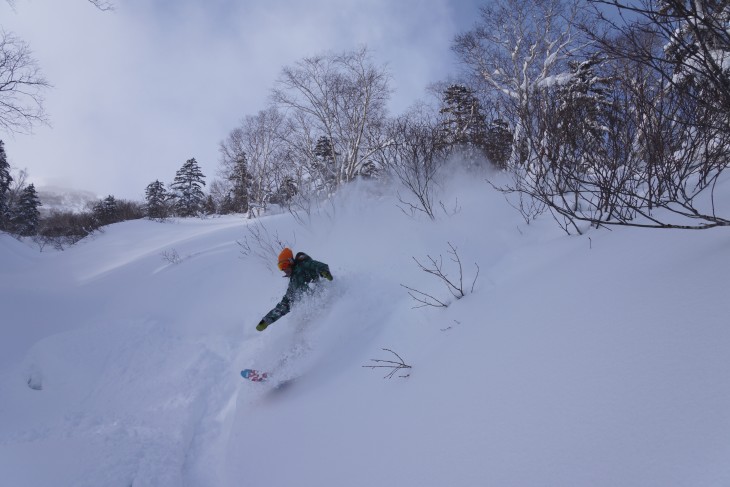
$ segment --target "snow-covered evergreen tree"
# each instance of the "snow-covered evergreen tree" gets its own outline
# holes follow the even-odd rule
[[[555,94],[557,107],[556,116],[559,121],[559,134],[565,148],[566,156],[576,164],[580,165],[586,154],[592,154],[600,150],[601,140],[605,131],[604,115],[610,106],[607,96],[609,79],[600,74],[600,67],[603,60],[600,54],[595,53],[582,60],[569,63],[570,75],[566,78],[566,82],[558,87]]]
[[[228,193],[223,196],[223,198],[219,200],[218,211],[219,214],[224,215],[235,213],[232,197],[230,193]]]
[[[540,134],[542,142],[539,153],[544,154],[538,163],[538,158],[533,159],[533,169],[540,167],[539,171],[550,176],[541,180],[540,184],[550,181],[543,189],[543,193],[560,194],[560,200],[573,211],[577,211],[582,197],[586,194],[585,182],[606,173],[606,165],[610,166],[607,156],[608,149],[604,143],[607,126],[614,126],[606,119],[615,115],[607,98],[609,78],[601,76],[601,66],[605,59],[597,52],[584,58],[569,62],[567,72],[541,85],[541,101],[535,105],[538,109],[533,131]]]
[[[290,176],[286,176],[281,183],[270,199],[270,202],[275,204],[284,205],[288,204],[299,192],[298,186],[294,178]]]
[[[244,151],[240,151],[237,155],[233,164],[232,169],[228,174],[228,178],[232,184],[232,188],[230,192],[229,212],[247,213],[249,208],[249,201],[250,187],[252,183],[251,175],[248,166],[248,159]]]
[[[10,214],[10,218],[13,232],[23,236],[27,236],[36,235],[40,219],[40,213],[38,209],[41,204],[34,186],[34,184],[30,184],[21,191],[17,204],[12,207]]]
[[[169,199],[169,195],[164,184],[158,180],[156,180],[147,186],[145,193],[146,205],[146,211],[147,217],[154,219],[162,219],[168,217],[168,208],[167,203]]]
[[[201,187],[205,185],[204,176],[195,158],[192,158],[187,161],[177,172],[171,187],[174,194],[176,211],[179,216],[187,217],[196,215],[201,211],[205,200],[205,195]]]
[[[100,225],[107,225],[118,221],[117,212],[118,214],[117,202],[114,196],[109,195],[105,198],[97,202],[94,206],[93,211],[94,217]]]
[[[705,138],[710,140],[707,151],[702,155],[708,159],[699,171],[705,181],[719,167],[726,166],[727,155],[714,156],[718,147],[728,147],[728,125],[730,121],[730,3],[726,0],[719,1],[697,0],[658,0],[658,13],[651,12],[651,16],[661,33],[665,56],[670,65],[665,76],[670,80],[673,94],[682,100],[681,109],[677,115],[680,123],[688,123],[706,132]],[[695,147],[700,144],[690,143]]]
[[[8,193],[13,179],[10,173],[10,168],[4,147],[4,142],[0,139],[0,229],[4,229],[8,212]]]
[[[205,215],[213,215],[217,213],[217,207],[212,195],[209,194],[205,199],[202,210]]]
[[[313,173],[319,190],[326,188],[332,189],[336,187],[337,175],[337,171],[335,159],[336,157],[335,149],[331,139],[326,136],[320,136],[315,145],[313,152],[315,158],[312,164]]]
[[[496,118],[489,123],[486,134],[484,151],[488,160],[497,167],[501,169],[505,169],[509,160],[512,151],[513,137],[512,133],[509,128],[509,124],[504,120],[500,118]]]
[[[656,10],[648,12],[659,28],[668,38],[664,51],[668,61],[674,66],[673,81],[680,85],[687,84],[711,85],[716,84],[724,85],[730,70],[730,34],[728,27],[730,20],[730,4],[726,1],[688,0],[658,0]],[[726,96],[730,91],[730,87],[724,86],[724,91]]]
[[[485,156],[484,152],[487,130],[486,120],[479,101],[474,91],[466,86],[459,84],[455,84],[448,87],[443,93],[441,113],[443,117],[441,135],[442,143],[465,158],[468,165],[478,164]]]

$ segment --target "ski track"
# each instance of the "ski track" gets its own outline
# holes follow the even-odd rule
[[[50,449],[59,444],[65,444],[94,458],[90,468],[69,484],[82,486],[117,485],[153,486],[212,485],[219,483],[214,475],[221,468],[211,468],[220,462],[220,450],[225,446],[228,430],[225,426],[235,412],[230,410],[229,404],[238,384],[231,372],[231,346],[189,339],[172,334],[168,326],[153,322],[136,324],[117,323],[113,328],[87,329],[50,337],[31,352],[32,360],[25,366],[43,377],[43,390],[34,392],[37,396],[52,395],[60,388],[77,399],[69,403],[58,402],[55,407],[64,412],[55,422],[27,427],[0,441],[7,445],[22,443],[42,449],[44,444]],[[93,373],[81,374],[75,367],[82,364],[95,364]],[[44,352],[51,349],[67,363],[48,357]],[[94,349],[83,351],[79,344],[95,343]]]

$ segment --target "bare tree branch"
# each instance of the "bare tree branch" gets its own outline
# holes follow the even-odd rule
[[[48,123],[43,106],[44,99],[41,93],[50,86],[43,76],[27,44],[10,33],[0,32],[0,128],[10,132],[30,132],[33,126],[40,123]]]
[[[411,201],[398,194],[400,203],[410,210],[411,216],[418,213],[425,213],[431,220],[435,220],[434,205],[434,193],[446,155],[444,148],[438,144],[438,123],[425,106],[420,105],[413,108],[406,114],[388,122],[385,129],[387,142],[381,145],[378,154],[382,165],[388,168],[402,184],[413,199]],[[407,214],[404,208],[400,208]]]
[[[254,256],[258,258],[268,267],[277,261],[277,257],[284,247],[293,247],[292,243],[284,240],[279,236],[278,232],[271,233],[267,227],[258,219],[254,219],[250,224],[246,226],[247,235],[242,240],[237,242],[241,250],[242,255],[246,257]],[[293,243],[297,243],[295,237]]]
[[[473,71],[509,86],[507,81],[514,82],[516,103],[510,105],[515,133],[510,169],[514,179],[498,188],[519,198],[514,204],[528,222],[545,208],[567,233],[583,233],[590,226],[620,225],[650,228],[703,229],[730,225],[730,217],[717,214],[714,190],[730,159],[730,69],[730,36],[726,28],[730,15],[725,3],[682,0],[653,1],[591,0],[602,7],[615,7],[621,15],[610,20],[597,8],[592,18],[546,16],[545,26],[534,27],[529,13],[550,11],[559,4],[577,6],[572,0],[530,3],[523,0],[499,0],[483,13],[483,24],[458,40],[456,48]],[[534,64],[543,58],[553,68],[546,72]],[[566,21],[566,30],[549,30]],[[527,77],[517,68],[530,65]],[[558,52],[553,49],[556,43],[564,45]]]

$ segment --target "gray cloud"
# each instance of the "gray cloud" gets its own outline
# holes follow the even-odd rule
[[[33,135],[2,135],[12,165],[29,170],[31,180],[38,185],[53,184],[141,200],[145,186],[156,178],[169,183],[177,170],[189,157],[196,157],[210,182],[218,167],[218,144],[244,115],[254,114],[266,106],[270,89],[282,67],[304,57],[327,51],[340,51],[366,45],[372,50],[377,63],[386,64],[393,75],[394,98],[390,109],[398,113],[424,94],[425,86],[449,75],[455,68],[449,45],[455,34],[468,28],[478,8],[474,3],[455,0],[374,0],[366,1],[324,0],[206,0],[118,0],[115,12],[101,13],[82,0],[57,0],[50,2],[19,0],[14,12],[0,0],[0,21],[5,30],[12,31],[28,41],[54,89],[47,93],[47,107],[53,127],[38,127]]]

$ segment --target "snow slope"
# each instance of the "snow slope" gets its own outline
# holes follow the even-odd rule
[[[692,232],[621,229],[592,231],[582,237],[566,237],[547,216],[529,226],[483,182],[459,180],[443,191],[444,206],[458,210],[433,222],[406,217],[390,193],[369,187],[352,189],[299,224],[289,215],[263,217],[264,231],[329,264],[335,279],[261,334],[254,325],[280,298],[287,286],[270,261],[241,253],[240,241],[252,240],[251,221],[236,217],[118,224],[64,252],[41,252],[5,236],[0,237],[2,336],[0,343],[0,477],[3,485],[42,486],[362,486],[385,485],[440,486],[730,486],[730,374],[727,279],[730,274],[730,230]],[[449,277],[459,277],[447,252],[452,243],[463,264],[465,297],[456,301],[436,278],[420,270],[413,257],[425,264],[441,255]],[[387,370],[362,367],[393,358],[392,349],[411,367],[385,380]],[[420,307],[402,284],[451,302],[448,308]],[[237,373],[246,366],[271,371],[273,379],[264,384],[243,381]]]

